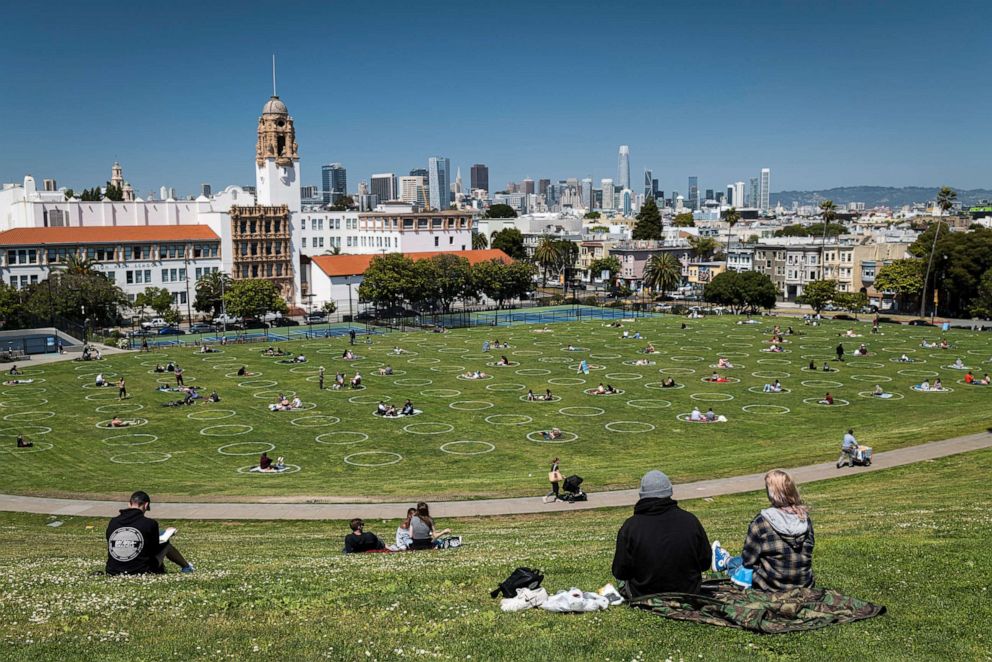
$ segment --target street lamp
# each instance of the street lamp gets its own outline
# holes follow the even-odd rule
[[[184,251],[185,274],[187,315],[187,322],[190,329],[192,325],[191,314],[190,290],[189,286],[190,282],[189,263],[189,256]]]
[[[308,338],[311,338],[313,333],[312,324],[312,302],[315,295],[311,292],[306,295],[308,310],[307,318],[309,331],[308,332]]]

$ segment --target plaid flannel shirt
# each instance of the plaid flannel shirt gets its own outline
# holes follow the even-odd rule
[[[766,591],[778,591],[796,588],[813,588],[814,578],[812,570],[812,559],[814,544],[814,535],[812,521],[808,520],[808,530],[799,536],[789,536],[778,533],[760,513],[750,524],[742,552],[743,565],[753,570],[753,588]]]

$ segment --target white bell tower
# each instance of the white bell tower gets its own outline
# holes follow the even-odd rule
[[[258,137],[256,151],[256,184],[258,205],[286,205],[290,212],[299,212],[301,208],[301,192],[299,159],[293,120],[289,115],[287,107],[276,94],[275,83],[275,67],[273,58],[273,95],[264,105],[258,125]]]

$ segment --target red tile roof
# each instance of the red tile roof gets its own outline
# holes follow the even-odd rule
[[[208,225],[191,225],[108,226],[68,227],[47,227],[17,228],[0,232],[0,246],[53,244],[122,243],[195,240],[216,241],[220,239]]]
[[[371,262],[378,254],[366,254],[364,255],[322,255],[311,258],[314,264],[328,276],[348,276],[364,274]],[[508,255],[499,249],[486,249],[482,250],[452,251],[435,251],[403,253],[406,257],[416,260],[426,259],[439,255],[452,255],[466,258],[472,264],[497,259],[506,262],[512,261]]]

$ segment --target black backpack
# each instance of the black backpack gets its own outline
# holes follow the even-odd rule
[[[490,593],[492,598],[498,597],[501,592],[504,597],[509,598],[515,597],[517,589],[522,588],[535,589],[539,587],[544,578],[539,570],[521,567],[517,567],[507,579],[500,583],[498,587]]]

